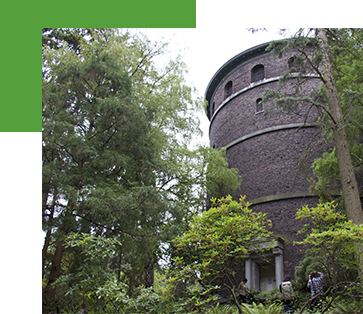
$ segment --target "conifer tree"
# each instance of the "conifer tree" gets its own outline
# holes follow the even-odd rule
[[[214,172],[208,169],[208,164],[219,158],[223,159],[223,151],[216,153],[210,158],[212,150],[204,147],[190,148],[189,143],[200,132],[196,112],[202,109],[202,102],[192,99],[192,88],[186,85],[183,75],[185,70],[182,62],[172,60],[163,67],[156,67],[154,60],[163,54],[164,44],[150,42],[147,38],[133,37],[129,33],[113,29],[43,29],[43,82],[42,86],[43,128],[43,229],[46,234],[43,249],[43,310],[45,314],[56,292],[57,281],[63,274],[64,284],[69,277],[68,288],[72,290],[72,274],[83,272],[88,268],[91,273],[93,263],[103,261],[105,268],[108,264],[119,281],[128,282],[130,296],[135,286],[141,283],[147,286],[153,285],[153,268],[158,260],[162,244],[166,243],[182,230],[185,217],[204,208],[207,189],[206,175]],[[111,257],[107,253],[102,259],[98,256],[92,261],[81,261],[79,248],[66,245],[66,239],[76,234],[89,234],[97,238],[114,239],[119,243]],[[226,162],[218,173],[220,182],[225,178],[231,179],[226,185],[235,189],[239,184],[239,177],[236,170],[228,169]],[[132,267],[121,274],[121,267],[126,264]],[[214,181],[212,174],[207,179]]]

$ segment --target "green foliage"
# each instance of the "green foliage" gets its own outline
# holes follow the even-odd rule
[[[67,247],[78,248],[77,255],[82,262],[76,273],[71,273],[60,277],[55,284],[60,293],[63,293],[67,300],[66,304],[61,303],[64,310],[76,310],[76,307],[82,302],[86,303],[89,311],[95,311],[112,312],[115,308],[123,313],[168,313],[172,312],[177,313],[183,313],[187,312],[191,313],[196,309],[204,306],[213,300],[213,298],[205,297],[209,290],[200,287],[197,282],[191,283],[186,286],[184,294],[180,295],[177,290],[180,283],[185,282],[189,279],[189,275],[184,273],[177,273],[173,275],[164,276],[158,275],[153,287],[148,288],[140,287],[136,290],[134,295],[130,297],[128,292],[130,287],[124,282],[117,279],[117,271],[121,271],[121,277],[130,269],[130,265],[124,264],[118,270],[111,267],[114,260],[113,255],[120,243],[115,239],[97,237],[87,234],[79,235],[75,234],[68,237],[67,242]]]
[[[282,296],[280,291],[279,288],[276,288],[269,291],[256,291],[256,293],[254,293],[254,302],[257,303],[261,303],[265,305],[270,305],[276,303],[281,303],[281,300]]]
[[[199,215],[194,216],[188,227],[188,230],[180,237],[173,241],[176,247],[175,253],[180,257],[178,261],[190,266],[191,268],[202,272],[202,277],[206,277],[217,274],[226,267],[229,268],[225,263],[230,263],[231,266],[238,262],[254,247],[258,249],[262,244],[254,241],[258,238],[263,238],[272,235],[265,229],[268,221],[265,221],[265,214],[255,213],[247,207],[250,205],[241,198],[239,202],[233,201],[231,196],[217,200],[212,198],[212,207]]]
[[[315,159],[312,165],[313,173],[318,178],[317,182],[311,179],[310,182],[312,183],[311,187],[311,191],[318,194],[324,200],[328,201],[332,201],[331,192],[338,189],[339,177],[339,169],[338,164],[335,147],[331,152],[327,152],[323,153],[323,157]]]
[[[209,308],[211,303],[215,301],[215,297],[206,297],[213,288],[203,288],[197,281],[185,283],[190,279],[188,275],[177,272],[169,272],[166,276],[159,275],[153,288],[146,289],[141,287],[138,290],[137,296],[129,301],[129,303],[121,310],[126,313],[166,313],[200,313],[204,308]],[[185,289],[180,294],[180,285],[183,285]]]
[[[117,280],[117,272],[113,269],[114,253],[121,244],[116,238],[106,238],[88,234],[71,234],[66,241],[66,247],[70,249],[74,256],[71,268],[68,272],[60,276],[54,285],[62,292],[68,300],[68,306],[75,302],[69,302],[71,300],[81,300],[90,308],[106,308],[115,303],[123,302],[127,302],[128,298],[127,293],[127,285],[123,282]],[[117,271],[127,271],[130,265],[123,265]],[[102,305],[97,303],[97,300],[102,300]]]
[[[217,305],[211,308],[210,308],[203,312],[205,314],[237,314],[239,313],[238,308],[227,305],[221,305],[218,303]]]
[[[275,108],[270,109],[269,112],[275,112],[279,109],[289,114],[294,114],[303,117],[305,122],[313,122],[318,124],[324,137],[340,150],[345,147],[349,147],[354,170],[346,163],[340,163],[340,174],[336,175],[337,168],[335,152],[328,153],[314,163],[313,168],[317,179],[311,179],[312,185],[312,191],[319,194],[324,200],[330,201],[339,194],[346,195],[344,201],[350,217],[358,217],[362,218],[359,212],[359,197],[356,193],[353,201],[348,190],[340,193],[340,176],[349,170],[351,178],[355,170],[356,175],[362,176],[363,152],[361,141],[362,136],[363,106],[363,48],[362,44],[363,34],[363,29],[359,28],[355,29],[345,28],[340,29],[330,28],[321,30],[312,28],[313,29],[299,29],[292,38],[271,43],[269,48],[274,56],[278,57],[294,55],[293,67],[280,78],[278,90],[266,90],[262,98],[265,103],[274,102]],[[337,89],[339,98],[338,102],[328,102],[325,85],[332,80],[326,78],[327,73],[322,71],[322,64],[331,64],[334,71],[334,84]],[[323,48],[318,42],[318,36],[323,33],[328,35],[328,50],[329,60],[322,55]],[[311,79],[320,79],[322,84],[320,89],[312,92],[303,86]],[[333,130],[342,133],[343,128],[348,140],[342,140],[336,133],[333,137]],[[336,114],[341,108],[344,119]],[[336,104],[339,110],[332,109],[331,104]],[[336,128],[335,126],[339,119],[341,125]],[[344,182],[349,181],[349,178],[343,178]],[[337,140],[345,143],[333,143]],[[349,158],[347,151],[344,158]]]
[[[210,148],[209,153],[205,159],[208,165],[206,175],[206,189],[208,192],[208,194],[216,198],[224,197],[235,191],[241,184],[241,177],[238,172],[238,169],[234,168],[228,168],[228,163],[225,157],[226,150],[225,148],[217,149]]]
[[[362,144],[359,142],[363,134],[362,131],[363,112],[362,108],[363,100],[363,82],[362,78],[363,68],[363,54],[362,43],[363,33],[362,29],[329,29],[328,33],[330,42],[329,44],[332,55],[332,62],[334,66],[336,84],[339,94],[345,121],[344,128],[346,132],[350,146],[352,161],[355,170],[358,175],[362,174],[363,157]],[[314,188],[315,192],[318,192],[323,198],[328,200],[329,192],[336,192],[340,177],[336,175],[336,162],[335,151],[323,156],[322,160],[317,160],[313,166],[314,172],[318,177],[318,181]]]
[[[360,302],[343,302],[335,305],[331,310],[326,313],[330,314],[361,314],[363,311],[363,304]]]
[[[314,246],[307,252],[307,256],[315,259],[315,263],[319,263],[321,267],[327,275],[330,284],[336,284],[338,280],[339,274],[343,273],[347,274],[349,270],[357,269],[357,260],[353,257],[362,246],[361,240],[363,236],[363,226],[354,224],[352,221],[347,221],[345,213],[337,211],[335,201],[324,203],[320,202],[316,207],[309,208],[307,205],[297,211],[296,219],[309,220],[297,234],[305,233],[306,235],[303,241],[296,242],[296,244],[308,244]]]
[[[184,234],[173,241],[174,247],[174,262],[176,267],[182,272],[191,271],[195,272],[202,283],[208,285],[217,284],[228,288],[233,295],[238,284],[234,276],[237,265],[241,263],[246,255],[252,251],[264,251],[270,248],[267,240],[271,236],[271,232],[267,230],[269,223],[266,219],[266,215],[253,212],[249,207],[249,203],[245,201],[243,196],[239,201],[234,201],[230,195],[225,198],[218,199],[212,199],[212,204],[210,209],[192,218],[187,229]]]
[[[42,45],[43,49],[47,47],[54,49],[59,49],[66,46],[71,49],[78,53],[80,48],[81,42],[85,41],[88,37],[91,41],[95,33],[100,35],[108,31],[105,29],[79,28],[67,29],[68,28],[42,28]]]
[[[157,66],[157,59],[163,57],[165,44],[152,42],[142,36],[138,37],[116,29],[77,29],[43,29],[42,81],[43,139],[42,145],[43,169],[43,229],[46,233],[43,260],[44,275],[49,285],[43,290],[48,293],[59,275],[68,276],[69,282],[75,281],[79,274],[86,274],[86,268],[101,280],[114,280],[92,271],[96,256],[90,257],[82,264],[78,253],[82,248],[84,256],[94,249],[92,240],[113,239],[120,242],[116,249],[104,253],[109,260],[109,266],[116,274],[120,267],[120,262],[131,267],[115,275],[120,285],[128,282],[128,294],[132,295],[141,280],[147,285],[145,272],[152,279],[152,270],[161,255],[169,253],[162,247],[168,247],[167,243],[183,230],[188,217],[203,210],[207,193],[216,193],[218,186],[224,188],[223,192],[235,189],[240,179],[236,170],[228,169],[223,151],[216,151],[191,142],[200,135],[198,112],[202,110],[203,104],[199,99],[193,100],[193,89],[187,85],[184,78],[185,66],[179,59],[165,62],[163,66]],[[77,242],[77,246],[68,245],[64,251],[61,245],[67,237],[74,233],[84,235],[84,243]],[[62,264],[62,254],[71,258],[66,268]]]
[[[363,155],[361,140],[363,133],[362,125],[363,117],[363,44],[363,29],[359,28],[353,29],[342,29],[331,29],[329,35],[334,58],[332,61],[334,65],[335,73],[336,83],[345,117],[345,128],[349,141],[353,165],[357,174],[362,175]]]
[[[243,312],[241,313],[250,314],[280,314],[283,310],[283,306],[282,308],[281,304],[271,304],[266,306],[262,304],[259,304],[253,303],[252,306],[246,305],[247,304],[242,304]]]

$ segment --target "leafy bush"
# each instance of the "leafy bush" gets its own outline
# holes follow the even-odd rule
[[[351,220],[347,220],[346,215],[343,211],[338,211],[336,202],[332,201],[327,203],[319,202],[316,207],[304,206],[296,212],[296,219],[304,220],[308,222],[299,230],[297,234],[305,233],[305,239],[295,243],[299,245],[303,244],[307,244],[311,246],[305,256],[310,259],[310,266],[305,260],[305,278],[307,278],[307,272],[320,269],[313,269],[312,267],[320,268],[325,275],[325,280],[330,286],[335,285],[339,282],[349,280],[352,276],[356,278],[358,266],[357,260],[354,256],[362,246],[361,240],[363,232],[363,227],[355,224]]]
[[[264,213],[257,213],[248,207],[251,205],[245,201],[245,197],[241,197],[239,201],[233,200],[230,194],[227,197],[219,199],[211,198],[211,208],[193,217],[183,235],[173,240],[173,245],[174,249],[173,253],[174,257],[173,262],[180,272],[184,272],[192,269],[198,276],[203,286],[218,285],[223,289],[228,290],[233,297],[236,306],[240,306],[235,296],[235,292],[238,286],[238,282],[236,276],[236,270],[249,252],[251,247],[262,252],[269,249],[273,245],[273,241],[270,237],[272,233],[269,230],[270,222]],[[255,239],[263,239],[263,241],[258,241]],[[269,244],[266,247],[261,244]],[[269,239],[268,243],[265,239]]]
[[[281,303],[281,297],[282,297],[279,289],[277,288],[276,288],[269,291],[258,291],[257,294],[254,295],[254,299],[253,297],[255,303],[261,303],[265,305],[270,305],[274,303]]]

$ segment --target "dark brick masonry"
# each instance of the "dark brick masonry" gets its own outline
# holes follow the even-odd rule
[[[304,160],[305,168],[299,167],[302,155],[318,131],[314,124],[314,114],[306,121],[297,115],[281,113],[276,108],[266,115],[267,110],[273,108],[273,104],[267,104],[262,112],[256,112],[256,104],[266,88],[278,89],[278,78],[288,70],[288,61],[293,54],[284,57],[280,59],[272,57],[265,49],[269,44],[262,44],[239,54],[227,62],[219,69],[210,82],[206,92],[206,97],[208,101],[208,116],[211,122],[210,127],[210,146],[217,148],[228,146],[226,155],[230,167],[238,168],[242,177],[242,184],[234,197],[238,199],[240,195],[246,195],[247,200],[253,203],[252,208],[257,211],[265,212],[272,222],[274,234],[284,239],[284,272],[294,275],[295,269],[304,255],[304,249],[293,245],[293,241],[300,239],[296,234],[301,227],[301,223],[295,219],[296,210],[305,205],[314,206],[318,201],[317,197],[309,194],[309,183],[306,179],[312,176],[310,166],[313,159],[322,155],[322,146],[314,146],[313,153]],[[264,65],[264,80],[251,83],[251,71],[257,65]],[[305,83],[302,93],[306,93],[317,88],[319,84],[318,78],[312,78]],[[307,107],[303,105],[300,110],[306,111]],[[227,91],[232,85],[232,91]]]

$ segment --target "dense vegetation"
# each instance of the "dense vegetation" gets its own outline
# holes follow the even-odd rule
[[[84,302],[88,313],[282,313],[281,296],[277,289],[269,292],[250,291],[248,307],[239,303],[235,293],[236,283],[234,269],[251,248],[264,251],[255,238],[269,238],[269,222],[263,214],[252,212],[243,197],[237,202],[228,196],[241,184],[237,169],[229,169],[223,150],[216,150],[196,144],[199,130],[196,114],[203,109],[203,101],[193,98],[193,90],[183,79],[185,68],[180,59],[161,62],[165,45],[115,29],[43,29],[43,98],[43,228],[45,235],[42,259],[43,281],[43,313],[60,310],[64,313],[75,313]],[[305,237],[298,245],[309,245],[294,281],[297,297],[296,308],[301,313],[306,309],[310,296],[306,289],[307,276],[313,269],[323,271],[326,276],[323,304],[318,313],[363,313],[362,297],[361,266],[363,228],[359,219],[361,213],[347,199],[342,182],[341,164],[334,148],[312,164],[317,179],[312,181],[312,189],[321,195],[321,203],[314,207],[297,209],[296,219],[303,219],[308,225],[299,232]],[[294,40],[274,43],[271,48],[278,56],[286,49],[294,49],[298,52],[295,66],[300,68],[301,79],[307,79],[303,69],[321,70],[321,62],[328,62],[332,67],[344,119],[337,124],[332,114],[326,85],[303,101],[320,109],[319,125],[326,139],[337,145],[336,129],[344,129],[359,193],[362,187],[362,171],[363,29],[325,29],[318,32],[298,32]],[[273,99],[283,109],[292,104],[292,98],[272,91],[266,93],[266,101]],[[223,287],[229,290],[231,297],[220,306],[218,292]],[[328,59],[319,45],[323,32],[330,46]],[[342,188],[342,197],[333,201],[332,188]],[[312,47],[316,53],[312,55],[304,53]],[[317,73],[326,81],[325,72]],[[283,79],[289,81],[289,72]]]
[[[101,305],[105,302],[101,292],[113,283],[119,290],[127,284],[127,296],[133,297],[139,286],[152,287],[154,282],[154,268],[168,253],[170,240],[182,232],[188,218],[202,211],[206,205],[207,193],[212,194],[231,191],[239,185],[240,179],[235,169],[228,169],[223,150],[218,151],[193,143],[200,132],[198,125],[197,113],[202,110],[203,102],[193,99],[193,89],[186,85],[183,76],[185,70],[182,62],[174,59],[159,66],[165,44],[151,42],[146,38],[132,36],[119,30],[107,29],[43,29],[43,229],[46,234],[43,250],[43,298],[44,312],[57,305],[63,308],[72,308],[79,305],[81,300],[97,299]]]

